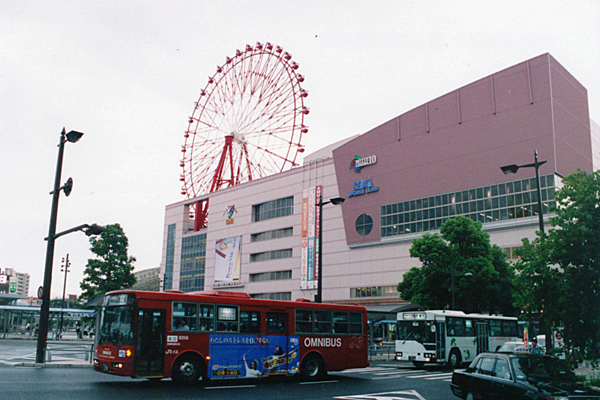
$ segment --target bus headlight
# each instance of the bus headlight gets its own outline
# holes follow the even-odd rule
[[[111,367],[117,369],[121,369],[123,368],[123,364],[122,363],[114,362],[112,364],[111,362]]]
[[[402,352],[396,352],[395,354],[395,358],[397,361],[401,361],[402,360],[402,356],[403,356]]]

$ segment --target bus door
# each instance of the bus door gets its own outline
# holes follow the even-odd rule
[[[288,332],[288,314],[284,312],[266,312],[266,331],[269,342],[267,348],[270,353],[265,358],[263,366],[263,375],[284,374],[288,374],[288,353],[289,349]]]
[[[446,360],[446,325],[445,321],[437,321],[437,326],[435,338],[436,338],[436,360],[441,361]]]
[[[489,351],[489,328],[487,322],[476,322],[477,346],[477,354],[483,353]]]
[[[164,355],[164,349],[166,322],[166,311],[154,309],[139,309],[138,313],[135,364],[135,377],[163,377]]]

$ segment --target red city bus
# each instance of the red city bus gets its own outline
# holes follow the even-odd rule
[[[367,313],[365,307],[314,303],[303,298],[293,301],[280,301],[253,299],[246,293],[214,291],[186,293],[178,291],[151,292],[123,290],[107,293],[98,320],[94,369],[100,372],[137,378],[160,379],[169,377],[178,382],[190,382],[199,380],[298,374],[307,379],[323,378],[328,372],[368,366]]]

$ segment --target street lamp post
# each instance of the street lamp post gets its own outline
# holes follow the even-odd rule
[[[330,203],[334,205],[340,205],[346,200],[341,197],[336,197],[324,202],[321,200],[315,204],[319,209],[319,220],[318,224],[319,229],[318,244],[318,269],[317,294],[315,297],[315,302],[322,303],[323,274],[322,273],[322,260],[323,256],[322,247],[323,240],[322,239],[323,233],[322,224],[323,206]]]
[[[451,310],[455,310],[455,275],[454,264],[451,264],[451,290],[452,302],[452,306]],[[462,275],[459,275],[459,277],[466,277],[473,276],[473,274],[469,272]]]
[[[537,194],[538,200],[538,204],[539,228],[540,231],[543,235],[545,232],[544,228],[543,213],[543,208],[541,193],[541,183],[539,171],[540,166],[547,162],[546,160],[539,162],[538,159],[537,148],[534,152],[535,159],[534,163],[519,166],[517,165],[511,165],[500,167],[504,174],[513,174],[517,172],[519,168],[526,168],[528,167],[535,168],[536,174]],[[552,339],[552,335],[550,327],[546,326],[545,329],[546,343],[551,347]]]
[[[548,161],[538,161],[538,154],[536,149],[534,153],[535,157],[535,162],[530,164],[522,165],[509,165],[501,167],[501,169],[505,175],[514,174],[518,171],[519,168],[529,168],[527,167],[535,168],[536,174],[537,193],[538,201],[539,230],[544,234],[543,208],[541,193],[541,184],[539,170],[540,166]]]
[[[38,339],[36,355],[36,363],[43,363],[45,358],[45,350],[48,332],[50,293],[52,274],[52,266],[54,253],[55,239],[58,205],[60,190],[65,190],[65,195],[69,196],[72,186],[71,178],[64,186],[60,186],[64,149],[64,145],[67,141],[73,143],[77,142],[84,134],[80,132],[72,131],[65,133],[64,127],[60,136],[58,157],[56,169],[55,178],[52,194],[52,201],[46,257],[42,296],[42,303],[40,315],[40,322],[38,334]]]

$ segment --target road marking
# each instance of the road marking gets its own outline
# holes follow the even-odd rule
[[[332,381],[322,381],[304,382],[300,382],[301,385],[317,384],[326,383],[336,383],[339,381],[335,380],[330,380]]]
[[[410,391],[387,392],[370,394],[356,395],[347,396],[339,397],[335,397],[335,399],[350,400],[427,400],[416,391],[414,390],[408,390]],[[406,396],[413,396],[411,397],[404,397]]]
[[[435,380],[446,379],[452,376],[452,373],[448,373],[444,374],[439,374],[438,376],[426,378],[424,379],[428,380]]]
[[[237,385],[235,386],[223,386],[215,387],[209,386],[204,388],[207,389],[223,389],[240,388],[253,388],[257,386],[255,385],[241,385],[237,386]]]

